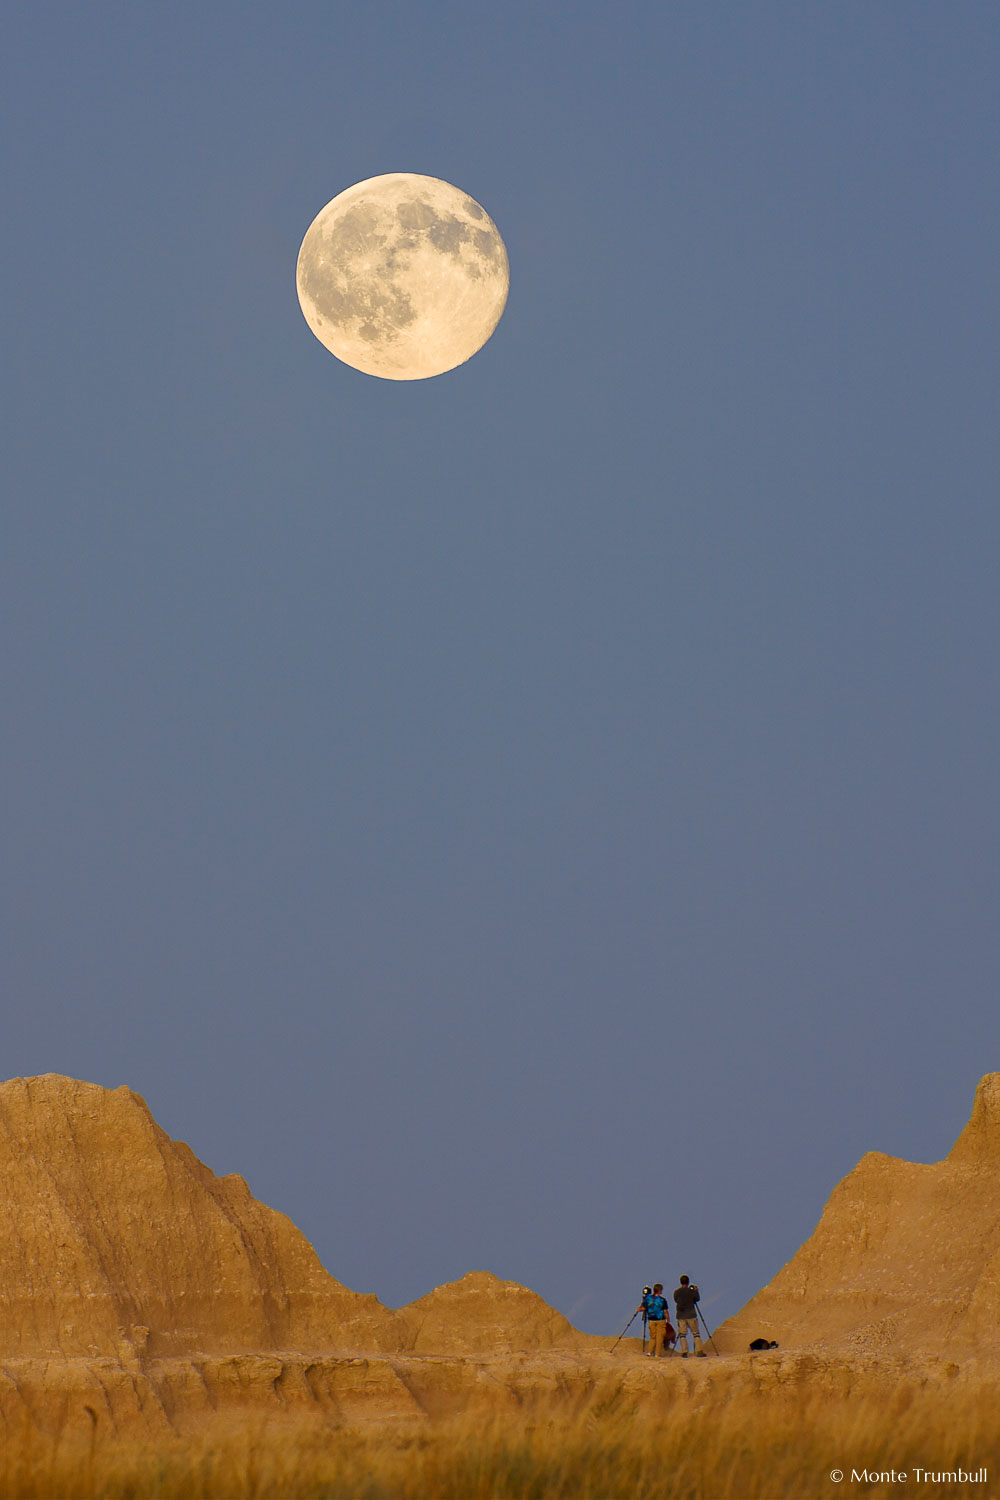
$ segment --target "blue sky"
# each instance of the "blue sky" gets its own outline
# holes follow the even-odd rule
[[[794,1254],[835,1183],[867,1149],[938,1160],[964,1125],[978,1076],[1000,1066],[998,1011],[998,114],[999,13],[992,3],[617,4],[115,5],[13,4],[0,68],[7,214],[3,482],[5,1076],[55,1071],[142,1092],[163,1127],[296,1220],[335,1276],[396,1306],[474,1268],[523,1281],[591,1331],[617,1333],[644,1281],[693,1274],[720,1322]],[[470,363],[427,382],[380,382],[337,363],[310,334],[295,302],[294,267],[300,239],[320,207],[353,181],[398,169],[447,178],[484,204],[508,244],[512,293],[496,334]]]

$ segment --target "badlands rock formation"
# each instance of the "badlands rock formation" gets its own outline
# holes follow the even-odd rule
[[[240,1177],[219,1178],[156,1125],[140,1096],[52,1075],[0,1084],[0,1154],[5,1210],[0,1219],[0,1420],[10,1432],[37,1431],[54,1442],[92,1443],[95,1433],[165,1440],[236,1422],[350,1425],[371,1421],[421,1423],[459,1413],[647,1411],[652,1421],[741,1399],[843,1395],[895,1400],[901,1389],[994,1379],[1000,1292],[1000,1073],[981,1081],[971,1122],[944,1163],[924,1167],[872,1153],[836,1189],[813,1236],[767,1288],[715,1333],[720,1359],[652,1362],[636,1357],[639,1342],[584,1336],[528,1289],[479,1271],[394,1312],[336,1282],[289,1219],[255,1201]],[[780,1350],[750,1357],[746,1344],[759,1333],[780,1341]]]
[[[164,1358],[188,1354],[229,1355],[279,1350],[464,1352],[489,1348],[543,1348],[586,1341],[553,1309],[525,1288],[480,1272],[431,1293],[400,1313],[390,1312],[375,1296],[353,1293],[326,1272],[312,1248],[288,1218],[254,1200],[241,1176],[216,1177],[185,1144],[171,1140],[153,1119],[143,1099],[125,1087],[109,1090],[54,1074],[0,1084],[0,1172],[4,1186],[4,1212],[0,1219],[0,1357]]]
[[[456,1282],[443,1285],[400,1311],[412,1333],[407,1346],[419,1354],[506,1352],[560,1348],[576,1348],[595,1343],[606,1345],[607,1340],[596,1340],[578,1332],[565,1318],[522,1284],[502,1280],[486,1272],[472,1272]]]
[[[782,1349],[807,1347],[847,1352],[997,1358],[1000,1327],[1000,1072],[980,1080],[970,1121],[947,1157],[934,1165],[916,1164],[876,1152],[868,1153],[832,1193],[815,1232],[773,1280],[716,1333],[720,1349],[743,1351],[757,1335],[778,1341]]]
[[[183,1143],[172,1141],[153,1119],[143,1099],[126,1087],[110,1090],[53,1074],[0,1085],[0,1168],[4,1184],[4,1212],[0,1219],[0,1350],[3,1355],[159,1355],[359,1344],[374,1349],[397,1346],[403,1329],[375,1296],[353,1293],[329,1276],[306,1240],[287,1218],[254,1200],[241,1176],[216,1177]]]

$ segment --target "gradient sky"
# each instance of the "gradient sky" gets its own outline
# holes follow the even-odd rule
[[[3,392],[4,1077],[54,1071],[142,1093],[162,1126],[300,1225],[333,1275],[395,1307],[475,1268],[527,1283],[587,1330],[617,1334],[646,1280],[696,1276],[713,1326],[765,1283],[808,1236],[831,1189],[867,1149],[936,1161],[963,1128],[980,1074],[1000,1067],[998,333],[1000,12],[993,0],[746,3],[264,4],[12,0],[0,66],[6,242]],[[447,178],[482,202],[508,243],[513,286],[499,330],[471,363],[427,382],[382,382],[341,365],[310,335],[294,296],[297,247],[316,211],[350,183],[397,169]]]

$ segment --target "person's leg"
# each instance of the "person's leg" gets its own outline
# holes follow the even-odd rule
[[[662,1356],[665,1327],[665,1323],[661,1320],[652,1320],[649,1325],[651,1341],[651,1353],[653,1358]]]
[[[688,1323],[686,1319],[678,1318],[678,1340],[681,1352],[683,1356],[687,1356],[687,1335]]]
[[[691,1321],[690,1319],[694,1351],[697,1356],[703,1353],[698,1320],[695,1316]]]

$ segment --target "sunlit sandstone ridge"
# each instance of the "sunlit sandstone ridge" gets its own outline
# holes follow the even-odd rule
[[[228,1353],[328,1341],[332,1328],[370,1347],[396,1346],[392,1315],[373,1297],[350,1292],[326,1273],[308,1242],[287,1218],[254,1200],[241,1176],[216,1177],[184,1144],[172,1141],[153,1119],[143,1099],[126,1087],[110,1090],[53,1074],[0,1085],[0,1161],[3,1170],[5,1211],[0,1222],[0,1296],[3,1306],[0,1346],[3,1354],[89,1356],[136,1350],[156,1356],[199,1350]]]
[[[1000,1072],[986,1075],[978,1085],[971,1119],[947,1157],[936,1164],[917,1164],[870,1151],[833,1191],[814,1233],[773,1280],[717,1332],[720,1348],[742,1350],[757,1335],[777,1340],[783,1348],[996,1358],[1000,1333]]]
[[[143,1099],[126,1087],[111,1090],[54,1074],[0,1084],[0,1167],[3,1177],[4,1212],[0,1219],[0,1357],[169,1357],[194,1353],[227,1355],[268,1350],[401,1351],[417,1346],[422,1353],[504,1347],[541,1348],[587,1342],[562,1316],[525,1288],[479,1272],[432,1293],[401,1313],[390,1312],[374,1295],[352,1292],[326,1272],[311,1246],[287,1217],[256,1201],[241,1176],[218,1177],[183,1143],[174,1141],[157,1125]]]
[[[308,1242],[285,1216],[255,1201],[240,1176],[218,1177],[156,1124],[140,1096],[52,1075],[0,1084],[0,1154],[5,1210],[0,1219],[0,1415],[12,1432],[26,1421],[57,1441],[102,1432],[156,1436],[199,1432],[207,1421],[304,1421],[340,1425],[376,1420],[423,1422],[458,1412],[488,1415],[554,1402],[575,1411],[646,1408],[663,1416],[682,1399],[697,1407],[775,1392],[887,1394],[901,1385],[993,1379],[1000,1294],[1000,1073],[982,1079],[970,1123],[945,1161],[926,1167],[871,1153],[835,1190],[813,1236],[767,1288],[716,1333],[719,1359],[650,1362],[636,1357],[638,1342],[584,1336],[530,1290],[482,1271],[470,1274],[395,1312],[326,1273]],[[746,1344],[760,1333],[780,1341],[779,1351],[750,1357]]]

